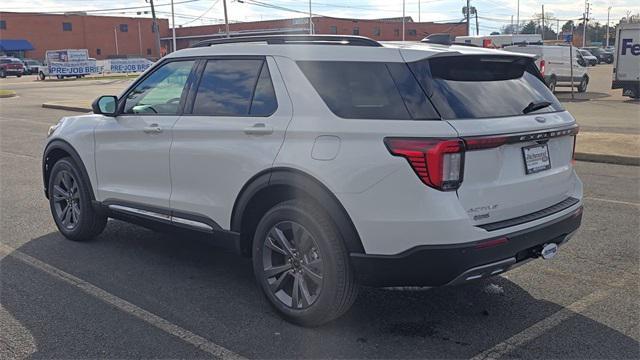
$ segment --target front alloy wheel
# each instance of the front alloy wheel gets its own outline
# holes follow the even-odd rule
[[[53,184],[53,193],[54,213],[59,223],[67,230],[73,230],[78,224],[81,216],[80,199],[78,181],[71,172],[65,170],[61,170],[55,176]]]
[[[107,219],[106,215],[92,206],[90,189],[74,161],[70,158],[62,158],[53,164],[48,182],[48,189],[50,209],[57,227],[66,238],[76,241],[83,241],[91,239],[102,232],[106,225]]]
[[[304,309],[312,305],[317,299],[322,290],[323,276],[323,264],[318,245],[312,235],[301,225],[293,221],[283,221],[272,227],[268,234],[263,246],[263,276],[269,285],[269,289],[276,298],[286,306],[295,309]]]

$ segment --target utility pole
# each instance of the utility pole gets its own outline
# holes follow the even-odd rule
[[[557,30],[556,28],[557,36],[557,40],[559,40],[560,31],[561,31],[559,24],[560,20],[559,19],[555,19],[557,20]]]
[[[172,25],[172,52],[176,51],[176,36],[175,23],[174,4],[174,0],[171,0],[171,5]]]
[[[609,45],[609,25],[610,11],[612,7],[610,5],[608,8],[607,16],[606,33],[606,43],[605,47],[608,47]]]
[[[226,0],[223,0],[224,15],[225,23],[226,37],[229,38],[230,36],[228,18],[227,13],[227,9]]]
[[[583,30],[582,43],[582,47],[585,47],[586,45],[586,31],[589,14],[589,5],[590,5],[587,0],[585,0],[585,11],[583,21]]]
[[[402,41],[405,41],[405,0],[403,0],[403,5],[402,9],[403,13],[402,16]]]
[[[312,5],[311,0],[309,0],[309,33],[310,35],[313,34],[313,30],[312,15]]]
[[[519,23],[520,25],[519,17],[519,13],[520,9],[519,4],[520,3],[519,0],[517,0],[517,11],[516,28],[516,34],[519,34]]]
[[[513,35],[514,30],[513,15],[511,15],[511,19],[510,26],[511,32]]]
[[[421,2],[422,1],[418,0],[418,21],[420,24],[421,20]]]
[[[542,25],[541,32],[542,40],[544,43],[545,37],[545,17],[544,8],[544,4],[542,4]]]
[[[152,18],[152,29],[154,30],[155,34],[155,45],[158,56],[158,60],[161,56],[160,49],[160,41],[159,28],[156,17],[154,5],[153,0],[149,0],[150,6],[151,6]]]

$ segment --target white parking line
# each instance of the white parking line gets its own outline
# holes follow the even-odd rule
[[[629,202],[616,200],[602,198],[592,197],[584,197],[584,199],[589,200],[599,201],[613,203],[618,204],[629,205],[633,206],[640,207],[640,203]]]
[[[135,305],[119,297],[97,287],[81,279],[8,246],[0,244],[0,258],[6,256],[10,256],[23,262],[73,286],[113,306],[126,313],[136,317],[159,329],[184,341],[218,358],[227,359],[244,359],[243,357],[229,350],[166,320]]]
[[[580,299],[548,317],[538,322],[498,344],[474,356],[471,360],[498,359],[525,344],[539,337],[548,331],[577,314],[581,314],[589,307],[601,301],[610,296],[612,292],[630,282],[635,282],[633,274],[629,274],[618,281],[614,282],[609,290],[600,289]]]

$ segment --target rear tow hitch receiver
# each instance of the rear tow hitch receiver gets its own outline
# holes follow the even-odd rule
[[[546,260],[553,258],[557,253],[558,251],[558,245],[555,243],[549,243],[544,245],[539,253],[539,256]]]

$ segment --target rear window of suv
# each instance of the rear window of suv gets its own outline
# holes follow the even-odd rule
[[[521,57],[501,56],[475,56],[454,56],[438,57],[409,64],[429,96],[434,105],[444,119],[471,119],[522,115],[524,110],[531,102],[547,101],[550,105],[531,113],[556,112],[564,109],[543,81],[533,60]]]
[[[391,119],[400,120],[423,119],[439,119],[439,116],[430,103],[406,64],[401,63],[336,61],[299,61],[298,65],[307,78],[332,112],[341,118],[358,119]]]
[[[549,102],[549,106],[530,112],[537,113],[563,111],[562,106],[547,87],[532,59],[516,56],[472,56],[450,56],[436,57],[407,64],[403,63],[329,61],[299,61],[298,65],[332,112],[340,117],[354,119],[473,119],[524,115],[523,111],[530,103]]]

